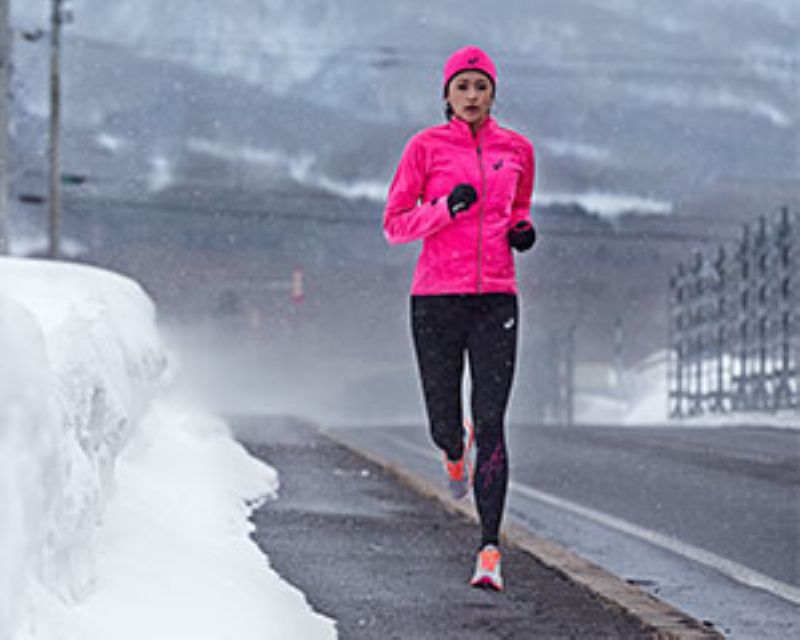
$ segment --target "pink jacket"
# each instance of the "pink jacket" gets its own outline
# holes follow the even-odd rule
[[[509,229],[521,220],[529,221],[535,166],[533,146],[525,137],[501,127],[490,117],[474,137],[467,123],[454,117],[449,123],[421,131],[408,142],[389,190],[383,225],[387,241],[394,244],[423,239],[423,246],[416,268],[411,291],[412,295],[503,293],[516,293],[514,260],[507,236]],[[451,219],[446,198],[458,183],[472,183],[478,194],[478,201]]]

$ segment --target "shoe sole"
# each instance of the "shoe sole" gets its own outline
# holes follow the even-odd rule
[[[469,487],[466,485],[461,486],[459,482],[459,487],[455,488],[452,486],[448,486],[450,497],[456,500],[461,500],[467,496],[469,492]]]
[[[496,583],[489,577],[483,577],[470,582],[472,587],[481,589],[486,590],[499,592],[503,591],[503,586]]]

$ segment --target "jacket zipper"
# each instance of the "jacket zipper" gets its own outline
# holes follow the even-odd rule
[[[484,168],[482,153],[482,148],[479,143],[476,148],[480,174],[481,178],[481,187],[479,209],[477,248],[477,269],[476,288],[478,294],[482,293],[482,257],[484,211],[484,207],[486,188],[486,178]]]

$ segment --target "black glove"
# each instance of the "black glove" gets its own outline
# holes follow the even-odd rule
[[[524,220],[517,223],[508,233],[508,239],[512,248],[520,252],[526,251],[532,247],[536,240],[536,233],[532,225],[527,221]]]
[[[447,199],[447,204],[451,217],[455,218],[456,214],[469,208],[477,199],[477,193],[473,186],[465,182],[454,187]]]

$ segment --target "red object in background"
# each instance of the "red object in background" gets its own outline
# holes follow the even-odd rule
[[[304,275],[302,269],[295,269],[292,274],[292,299],[294,303],[299,304],[304,300]]]

